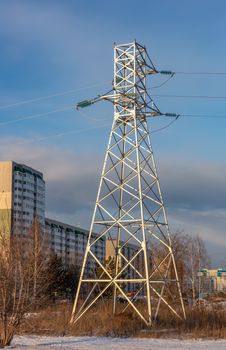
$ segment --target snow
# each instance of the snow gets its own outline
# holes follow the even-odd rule
[[[142,350],[178,350],[176,349],[185,350],[221,350],[226,349],[226,340],[195,340],[161,339],[139,338],[121,338],[99,337],[72,337],[74,336],[63,337],[30,336],[15,336],[11,346],[7,349],[28,350],[33,350],[37,349],[42,350],[70,350],[74,349],[81,350]]]

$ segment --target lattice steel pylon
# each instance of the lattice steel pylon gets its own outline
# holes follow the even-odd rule
[[[159,316],[160,305],[168,309],[180,318],[185,318],[185,311],[169,231],[168,223],[152,149],[147,122],[147,117],[155,117],[162,114],[147,93],[146,82],[146,76],[157,72],[147,53],[146,48],[134,41],[133,43],[114,45],[114,70],[113,95],[109,94],[90,101],[80,102],[79,107],[85,106],[102,99],[110,100],[114,105],[114,118],[106,153],[88,239],[72,314],[71,322],[76,322],[93,306],[103,299],[112,297],[113,314],[117,313],[118,308],[121,312],[131,307],[148,326]],[[111,257],[105,262],[98,258],[98,243],[100,239],[106,239],[107,244],[111,246]],[[93,273],[89,276],[90,266],[94,266]],[[122,307],[120,301],[124,302]]]

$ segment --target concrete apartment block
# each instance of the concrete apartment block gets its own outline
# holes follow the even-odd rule
[[[45,228],[49,243],[51,247],[51,251],[61,258],[63,262],[67,265],[76,265],[81,267],[84,255],[88,237],[89,231],[87,230],[63,223],[52,219],[46,218],[45,221]],[[104,264],[105,256],[105,238],[100,238],[94,248],[99,260]],[[91,270],[97,266],[92,266],[91,262],[88,262],[88,266],[85,272],[86,277],[94,271]],[[96,235],[97,234],[93,233],[92,235],[95,239]]]
[[[13,161],[2,161],[0,164],[0,226],[1,230],[10,234],[19,234],[26,235],[36,217],[42,228],[44,228],[45,218],[45,183],[42,173],[34,169],[23,164],[20,164]]]

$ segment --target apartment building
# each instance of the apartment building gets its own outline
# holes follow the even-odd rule
[[[57,221],[52,219],[46,218],[45,221],[45,231],[49,240],[51,251],[61,258],[63,262],[67,265],[74,264],[81,267],[84,255],[88,237],[89,231]],[[105,258],[105,238],[100,238],[95,245],[95,254],[102,263],[104,262]],[[87,276],[93,274],[93,270],[97,267],[92,265],[91,261],[88,261],[87,268],[85,272]],[[94,239],[97,234],[93,233],[92,235]]]
[[[0,226],[1,230],[10,234],[20,234],[24,235],[29,231],[35,217],[40,224],[44,229],[45,217],[45,183],[42,173],[28,166],[11,161],[0,161]]]
[[[45,183],[42,173],[26,165],[11,161],[0,161],[0,229],[3,233],[22,235],[26,240],[26,233],[30,230],[35,218],[41,226],[41,230],[47,234],[47,243],[51,250],[59,256],[66,265],[74,264],[81,267],[86,246],[89,231],[54,220],[45,217]],[[95,254],[102,263],[105,259],[105,239],[100,238],[93,248],[95,250]],[[95,268],[92,261],[89,261],[85,272],[87,276],[92,275]],[[93,232],[93,238],[97,237]]]

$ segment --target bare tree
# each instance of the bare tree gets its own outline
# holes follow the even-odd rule
[[[190,263],[187,264],[187,272],[190,279],[192,291],[192,294],[193,304],[195,301],[198,289],[198,284],[197,273],[200,269],[204,267],[207,268],[210,264],[210,260],[207,254],[207,252],[203,240],[198,236],[191,238],[189,243],[188,246],[188,251],[190,259]]]
[[[25,238],[17,236],[10,236],[4,232],[0,232],[0,347],[10,345],[15,332],[24,317],[25,313],[32,311],[38,303],[44,302],[45,296],[45,291],[49,282],[49,277],[45,275],[46,269],[46,260],[43,254],[44,241],[38,228],[38,225],[35,221],[32,229]]]
[[[50,248],[48,238],[38,221],[35,218],[26,238],[26,250],[24,253],[30,264],[31,271],[32,277],[32,281],[33,297],[34,301],[44,293],[49,281],[50,275],[46,276],[47,265],[50,257]]]
[[[172,244],[174,249],[174,253],[175,259],[177,266],[179,278],[181,283],[182,291],[188,298],[192,298],[193,302],[194,302],[197,296],[198,290],[198,282],[197,273],[200,268],[209,267],[210,263],[210,260],[207,253],[204,242],[199,236],[193,236],[186,234],[182,232],[177,232],[172,235]]]

